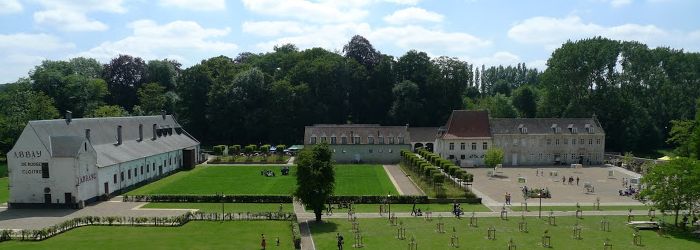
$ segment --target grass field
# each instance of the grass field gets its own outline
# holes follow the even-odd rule
[[[281,157],[276,155],[272,155],[270,156],[254,156],[250,157],[240,156],[218,156],[214,159],[209,162],[216,164],[237,163],[248,163],[257,164],[261,163],[266,164],[282,164],[286,163],[292,157],[285,155]]]
[[[430,197],[436,197],[436,193],[433,185],[429,183],[419,176],[419,174],[413,171],[409,168],[400,163],[400,166],[404,172],[411,175],[410,177],[418,186],[422,190]],[[460,198],[465,197],[465,191],[462,189],[456,186],[450,181],[446,181],[444,185],[445,189],[445,194],[447,198]]]
[[[221,213],[222,207],[222,203],[149,203],[141,208],[159,208],[182,209],[197,209],[203,212],[214,212]],[[250,212],[278,212],[280,204],[270,203],[224,203],[224,209],[227,213]],[[293,212],[293,207],[291,203],[282,203],[282,212]]]
[[[255,195],[290,195],[296,188],[295,167],[291,167],[290,176],[280,176],[281,166],[199,166],[193,170],[180,172],[153,183],[143,186],[128,193],[129,195],[146,194],[213,194],[217,193]],[[378,165],[337,165],[336,170],[336,195],[375,195],[398,194],[382,167]],[[260,172],[267,169],[272,170],[277,174],[274,178],[262,176]]]
[[[599,230],[599,222],[602,217],[585,217],[581,221],[582,229],[581,234],[582,240],[577,240],[572,237],[572,227],[577,219],[573,217],[557,217],[557,226],[548,226],[545,220],[541,220],[535,217],[527,218],[529,233],[518,232],[518,223],[521,218],[512,218],[508,221],[504,221],[497,218],[478,218],[478,228],[468,227],[469,219],[443,218],[445,233],[439,233],[435,232],[437,219],[427,222],[420,218],[399,219],[405,224],[407,240],[396,240],[397,227],[389,225],[387,219],[360,219],[359,223],[366,249],[407,249],[407,244],[414,235],[419,249],[452,249],[449,245],[454,226],[462,249],[507,249],[507,241],[512,238],[518,249],[541,249],[541,236],[545,229],[549,230],[553,249],[603,249],[602,245],[606,238],[610,239],[614,249],[700,249],[700,241],[687,233],[669,234],[662,236],[653,231],[641,231],[643,246],[633,246],[632,239],[633,230],[625,225],[626,217],[620,217],[609,217],[611,233]],[[321,224],[311,224],[311,229],[315,244],[317,249],[335,249],[336,243],[336,232],[340,232],[345,237],[345,249],[351,249],[354,242],[351,223],[346,220],[338,219]],[[487,231],[489,226],[494,226],[496,230],[496,240],[487,240]]]
[[[636,210],[647,210],[651,207],[642,205],[636,206],[600,206],[599,211],[628,211],[629,209]],[[576,211],[576,206],[543,206],[541,211]],[[538,211],[539,207],[535,204],[528,204],[528,211]],[[580,206],[582,211],[596,211],[596,209],[592,206]],[[522,211],[521,207],[519,205],[511,207],[512,211]]]
[[[433,212],[452,212],[452,204],[440,204],[436,203],[434,204],[416,204],[416,209],[421,209],[421,211],[426,212],[430,211]],[[354,204],[355,212],[362,213],[379,213],[379,204]],[[492,211],[482,204],[466,204],[462,203],[461,206],[462,210],[466,213],[475,212],[490,212]],[[391,212],[411,212],[414,204],[391,204]],[[334,213],[347,213],[347,209],[334,209]]]
[[[0,160],[0,177],[7,177],[8,171],[8,169],[7,162],[3,161]]]
[[[161,227],[93,226],[81,227],[40,242],[26,242],[12,241],[0,243],[0,249],[69,249],[73,250],[86,249],[181,249],[260,249],[261,233],[265,234],[267,241],[268,249],[293,249],[291,230],[287,221],[237,221],[235,222],[190,222],[180,227]],[[280,247],[275,246],[275,237],[280,237]]]
[[[7,202],[9,198],[8,178],[9,177],[3,177],[1,178],[0,179],[0,204]]]

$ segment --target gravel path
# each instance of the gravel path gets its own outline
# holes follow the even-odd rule
[[[383,165],[383,167],[387,173],[392,182],[397,189],[398,192],[402,195],[424,195],[424,192],[418,188],[408,176],[401,169],[398,165]]]

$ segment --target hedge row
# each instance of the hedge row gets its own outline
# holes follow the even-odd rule
[[[198,203],[292,203],[292,196],[252,195],[135,195],[131,196],[125,195],[123,197],[124,202],[175,202]]]
[[[460,168],[460,167],[455,165],[450,161],[441,157],[438,155],[424,149],[419,149],[418,154],[420,155],[429,162],[433,165],[437,166],[447,173],[451,176],[455,178],[463,180],[467,182],[473,182],[473,174],[469,173],[465,170]]]
[[[427,196],[421,196],[399,195],[396,196],[332,196],[329,198],[329,202],[334,204],[346,202],[357,204],[378,204],[386,202],[388,198],[391,203],[400,204],[414,204],[412,203],[424,204],[429,203]]]

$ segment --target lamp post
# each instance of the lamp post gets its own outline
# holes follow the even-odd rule
[[[541,218],[541,208],[542,202],[541,204],[542,198],[542,191],[541,188],[538,192],[539,202],[539,207],[538,218]]]
[[[391,218],[391,194],[388,194],[387,197],[388,210],[389,218]]]
[[[222,209],[222,222],[224,219],[225,212],[224,206],[224,202],[225,196],[222,191],[221,201]]]

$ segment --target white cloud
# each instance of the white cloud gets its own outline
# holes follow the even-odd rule
[[[421,0],[385,0],[388,2],[397,4],[406,5],[414,5],[418,4]]]
[[[632,0],[611,0],[610,2],[611,6],[616,8],[628,5],[632,3]]]
[[[281,37],[270,41],[259,43],[255,46],[260,50],[267,51],[271,50],[276,45],[291,43],[302,49],[308,48],[319,47],[325,48],[331,50],[340,50],[349,40],[354,34],[367,34],[371,32],[371,29],[369,25],[365,23],[343,23],[341,24],[305,25],[303,31],[298,34],[289,36]]]
[[[466,57],[465,60],[475,65],[484,65],[488,66],[501,65],[511,65],[516,64],[521,62],[520,57],[510,52],[504,51],[499,51],[489,56],[473,58]]]
[[[117,41],[105,42],[96,47],[77,54],[76,56],[92,57],[102,61],[106,61],[120,54],[128,54],[146,59],[155,59],[168,57],[173,58],[186,58],[188,61],[181,61],[184,66],[204,58],[235,52],[238,48],[237,44],[215,39],[227,36],[230,32],[230,28],[219,29],[213,28],[205,28],[192,21],[176,21],[160,25],[151,20],[138,20],[127,25],[134,31],[132,35]]]
[[[298,22],[290,21],[247,21],[242,24],[242,32],[249,33],[261,36],[277,36],[285,34],[297,34],[302,33],[309,30],[308,26]]]
[[[22,11],[23,8],[19,1],[15,0],[0,0],[0,14],[5,14],[18,12]]]
[[[443,22],[444,16],[435,12],[428,11],[424,9],[415,7],[408,8],[396,11],[390,15],[383,17],[385,21],[392,24],[405,24],[423,22],[438,22],[436,23]]]
[[[66,0],[37,0],[40,5],[44,7],[44,10],[35,12],[33,16],[36,24],[53,26],[64,31],[103,31],[109,28],[106,24],[97,20],[91,19],[87,16],[87,13],[94,12],[121,13],[126,13],[127,9],[123,5],[123,0],[110,0],[108,1],[96,0],[76,1]]]
[[[58,38],[52,35],[44,34],[17,33],[15,34],[0,34],[0,57],[4,60],[0,60],[0,83],[14,82],[20,77],[26,77],[28,72],[42,61],[46,59],[58,59],[62,57],[66,51],[69,51],[75,48],[74,44],[62,41]]]
[[[294,18],[300,20],[319,23],[337,23],[358,21],[364,18],[368,15],[368,11],[362,8],[372,2],[367,0],[353,1],[347,1],[337,0],[325,1],[289,0],[280,1],[274,0],[242,0],[245,7],[249,10],[256,13],[275,17],[288,18]]]
[[[522,43],[544,45],[546,49],[551,50],[558,47],[564,42],[568,40],[574,40],[596,36],[601,36],[613,39],[626,40],[633,40],[645,43],[651,46],[671,45],[683,47],[683,45],[689,45],[683,40],[687,40],[687,35],[676,32],[669,32],[653,25],[626,24],[608,27],[592,23],[585,23],[579,16],[570,16],[565,18],[543,17],[533,17],[517,23],[508,31],[509,38]]]
[[[107,25],[99,21],[88,19],[84,13],[69,11],[58,9],[34,12],[34,19],[37,24],[54,26],[59,29],[65,31],[103,31],[108,29]]]
[[[165,6],[187,9],[203,11],[209,11],[226,10],[226,5],[225,0],[160,0],[160,5]]]
[[[414,49],[423,50],[434,54],[439,53],[461,53],[474,51],[478,49],[490,46],[492,42],[472,35],[467,33],[457,32],[448,32],[437,30],[432,30],[421,26],[410,25],[401,27],[388,27],[380,28],[372,32],[368,37],[371,41],[376,41],[379,43],[387,42],[403,49]]]

